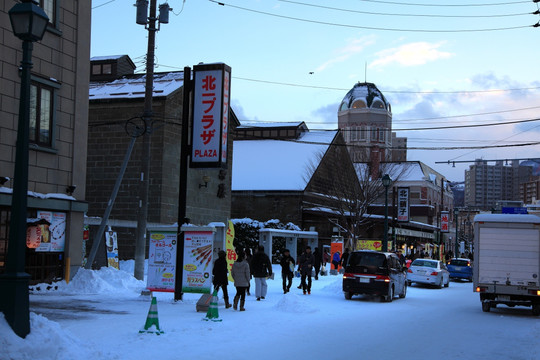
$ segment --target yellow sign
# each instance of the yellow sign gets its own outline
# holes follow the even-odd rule
[[[233,281],[232,275],[231,273],[232,267],[237,258],[237,255],[234,248],[233,243],[235,235],[234,226],[230,219],[228,222],[228,227],[226,235],[226,248],[227,258],[226,256],[228,271],[228,277],[229,281]]]
[[[356,249],[357,250],[371,250],[382,251],[382,241],[380,240],[357,240]],[[392,242],[388,240],[388,249],[392,249]]]

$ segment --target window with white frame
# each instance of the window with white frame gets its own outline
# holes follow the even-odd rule
[[[38,82],[34,82],[31,84],[30,99],[30,112],[29,135],[29,141],[39,146],[50,147],[52,146],[52,139],[54,99],[54,88]]]

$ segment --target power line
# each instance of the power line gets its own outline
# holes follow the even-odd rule
[[[100,7],[104,6],[116,1],[117,0],[110,0],[102,4],[92,7],[92,10],[96,9]]]
[[[509,2],[495,3],[473,4],[434,4],[416,3],[396,2],[392,1],[374,0],[360,0],[360,1],[376,3],[409,6],[414,6],[437,7],[473,7],[492,6],[513,5],[515,4],[530,3],[530,1],[517,1]]]
[[[527,15],[531,15],[535,14],[530,12],[528,13],[500,14],[484,15],[451,15],[429,14],[414,14],[392,13],[373,12],[357,10],[332,7],[319,5],[300,2],[288,0],[277,0],[279,1],[298,5],[331,10],[350,13],[356,13],[369,15],[386,16],[409,17],[427,17],[434,18],[432,17],[445,18],[482,18],[505,17],[511,17]]]
[[[222,6],[226,6],[245,11],[279,18],[303,22],[332,26],[350,28],[385,31],[409,32],[432,33],[448,33],[471,32],[478,32],[501,31],[521,29],[531,27],[538,27],[538,24],[534,25],[517,26],[511,27],[495,28],[473,29],[462,29],[452,30],[448,29],[442,30],[418,29],[381,28],[346,24],[333,23],[321,21],[307,19],[276,14],[242,7],[229,4],[214,0],[207,0]]]

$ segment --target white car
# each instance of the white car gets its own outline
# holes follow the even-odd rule
[[[441,261],[437,260],[418,258],[412,262],[408,270],[407,276],[408,286],[412,283],[418,283],[432,285],[436,286],[440,288],[449,286],[450,278],[446,265]]]

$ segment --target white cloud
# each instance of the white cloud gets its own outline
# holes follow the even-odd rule
[[[333,65],[339,63],[343,62],[347,60],[352,56],[363,51],[366,47],[375,43],[375,36],[364,36],[359,38],[349,39],[347,44],[345,46],[334,51],[334,56],[316,68],[316,72],[320,72]]]
[[[422,42],[416,42],[414,43],[405,44],[398,47],[383,50],[376,53],[377,59],[370,64],[369,67],[378,67],[388,65],[392,63],[396,63],[405,66],[414,66],[423,65],[429,62],[452,57],[454,54],[447,52],[440,51],[439,49],[445,42],[434,43]]]

